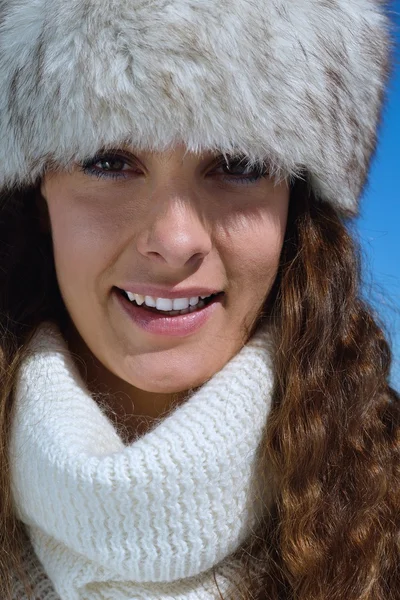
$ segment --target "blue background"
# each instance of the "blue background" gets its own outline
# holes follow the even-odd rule
[[[369,299],[384,322],[391,338],[394,355],[394,363],[392,369],[392,384],[400,391],[400,217],[400,53],[400,0],[394,0],[391,4],[389,12],[394,25],[395,40],[394,71],[389,84],[389,92],[380,133],[377,151],[373,161],[369,181],[362,198],[360,218],[355,223],[364,256],[364,295]]]

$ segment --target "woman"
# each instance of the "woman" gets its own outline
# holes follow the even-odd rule
[[[360,294],[358,253],[348,231],[350,217],[355,215],[375,145],[389,63],[390,27],[380,2],[369,0],[301,1],[229,0],[54,1],[3,0],[0,5],[1,272],[1,552],[0,575],[2,598],[52,600],[250,598],[277,600],[394,600],[399,594],[399,397],[388,383],[391,355],[381,329]]]

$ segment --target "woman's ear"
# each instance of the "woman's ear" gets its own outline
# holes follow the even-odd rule
[[[40,233],[50,233],[51,229],[48,209],[47,202],[43,194],[43,189],[42,185],[37,188],[35,196],[35,202],[38,212]]]

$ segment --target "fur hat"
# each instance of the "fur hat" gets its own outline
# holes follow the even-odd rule
[[[379,0],[67,0],[0,0],[0,188],[33,184],[49,164],[67,167],[72,161],[88,159],[100,149],[127,142],[140,149],[162,150],[182,141],[190,151],[215,150],[230,154],[245,154],[250,162],[267,161],[274,176],[291,178],[307,172],[317,196],[328,200],[346,211],[355,212],[375,148],[385,87],[388,79],[391,43],[390,24]]]

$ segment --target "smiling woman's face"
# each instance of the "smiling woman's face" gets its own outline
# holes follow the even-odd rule
[[[40,188],[48,206],[56,269],[60,290],[71,319],[86,347],[109,372],[138,389],[159,393],[173,393],[197,387],[222,368],[239,350],[246,341],[245,330],[252,326],[270,290],[276,276],[287,221],[289,190],[285,181],[278,185],[267,175],[261,176],[256,168],[247,173],[245,164],[230,158],[230,174],[222,157],[215,153],[185,154],[183,147],[161,153],[139,152],[126,148],[93,158],[91,162],[64,173],[48,172]],[[186,315],[166,316],[129,303],[126,292],[167,299],[188,298],[222,292],[213,302]]]

